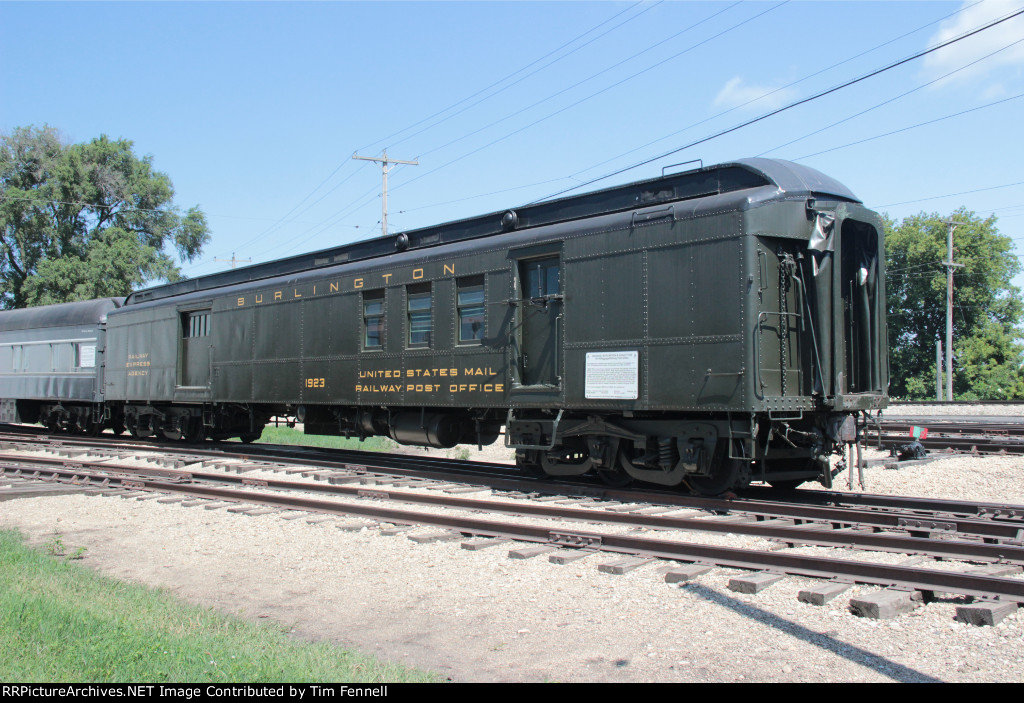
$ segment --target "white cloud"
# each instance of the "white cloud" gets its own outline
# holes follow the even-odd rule
[[[986,100],[993,101],[1008,97],[1009,97],[1010,93],[1002,83],[993,83],[986,86],[980,97]]]
[[[742,78],[738,76],[728,81],[719,92],[712,103],[717,107],[731,108],[749,105],[750,109],[766,110],[781,107],[794,99],[796,92],[788,88],[779,88],[745,84]]]
[[[1004,22],[925,57],[923,65],[924,80],[932,80],[1019,40],[1024,39],[1024,14]],[[986,0],[970,7],[940,25],[939,30],[927,40],[929,47],[974,29],[1015,11],[1024,8],[1024,0]],[[1024,41],[1000,52],[935,84],[938,87],[955,83],[971,82],[983,89],[991,89],[995,80],[991,75],[999,68],[1009,66],[1024,68]],[[964,7],[972,5],[977,0],[965,0]]]

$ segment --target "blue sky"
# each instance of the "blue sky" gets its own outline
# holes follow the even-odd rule
[[[389,177],[390,233],[521,205],[653,157],[898,61],[1024,6],[1024,2],[960,2],[634,2],[0,3],[0,132],[31,124],[56,126],[69,141],[85,141],[102,134],[129,139],[173,180],[180,207],[200,206],[207,214],[214,237],[198,260],[182,267],[190,277],[222,270],[232,254],[258,262],[380,235],[380,166],[351,158],[354,153],[419,161],[419,166],[396,166]],[[969,39],[763,121],[588,186],[576,193],[660,174],[663,166],[700,158],[706,164],[759,155],[795,160],[835,176],[873,208],[899,218],[924,210],[947,214],[960,205],[999,217],[999,228],[1024,251],[1024,16]]]

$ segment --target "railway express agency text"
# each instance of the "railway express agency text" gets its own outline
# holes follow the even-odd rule
[[[16,697],[46,697],[99,698],[115,697],[184,699],[189,700],[204,698],[263,698],[286,699],[353,697],[385,697],[389,694],[387,685],[369,686],[353,686],[342,684],[319,685],[307,684],[299,686],[288,685],[217,684],[202,686],[167,685],[146,684],[142,685],[66,685],[35,684],[31,685],[0,685],[0,694],[3,698]]]

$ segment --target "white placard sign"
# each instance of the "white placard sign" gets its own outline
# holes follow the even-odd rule
[[[624,351],[622,352],[594,352],[586,354],[585,395],[587,399],[638,399],[639,359],[639,351]]]
[[[80,368],[91,368],[95,367],[96,351],[96,345],[82,345],[80,348]]]

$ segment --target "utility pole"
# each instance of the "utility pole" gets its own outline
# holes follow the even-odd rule
[[[939,337],[936,341],[936,400],[941,402],[943,393],[942,394],[943,385],[942,381],[943,369],[942,340]]]
[[[946,401],[953,401],[952,389],[953,381],[952,355],[953,339],[952,325],[953,321],[953,268],[965,266],[963,264],[953,263],[953,230],[957,225],[964,224],[953,220],[944,220],[948,227],[947,239],[948,259],[944,264],[947,268],[947,279],[946,350]]]
[[[390,169],[389,164],[419,165],[417,160],[412,161],[389,159],[385,148],[382,158],[367,157],[359,156],[354,153],[352,159],[365,160],[381,163],[383,175],[382,212],[382,236],[387,236],[387,179]]]
[[[217,262],[231,262],[231,268],[235,270],[237,263],[247,262],[251,262],[251,259],[237,259],[233,251],[231,259],[225,259],[215,258],[214,261]]]

